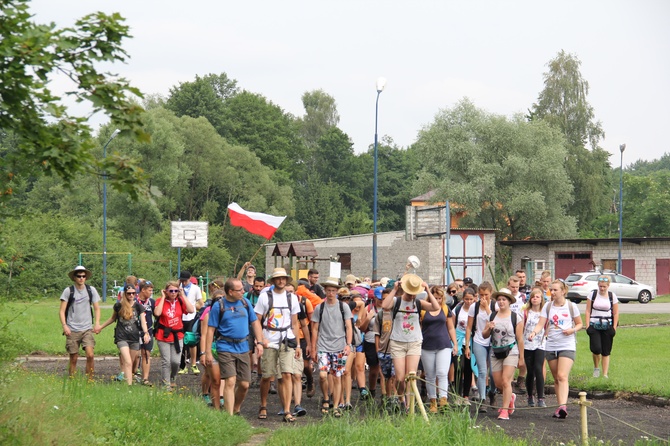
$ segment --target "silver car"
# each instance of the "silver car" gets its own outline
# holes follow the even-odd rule
[[[623,275],[608,271],[602,273],[591,271],[592,272],[573,273],[568,276],[565,281],[569,288],[567,297],[574,302],[579,302],[587,299],[588,294],[598,288],[598,276],[605,275],[610,278],[610,285],[609,290],[615,293],[620,302],[638,301],[641,303],[647,303],[654,299],[651,285],[643,284]]]

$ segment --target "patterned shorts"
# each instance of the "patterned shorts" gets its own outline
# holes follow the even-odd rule
[[[383,375],[387,380],[396,374],[394,369],[392,357],[390,353],[386,353],[378,352],[378,356],[380,368]]]
[[[348,356],[344,355],[343,351],[333,353],[325,352],[318,352],[318,364],[320,372],[328,372],[337,377],[341,377],[344,373]]]

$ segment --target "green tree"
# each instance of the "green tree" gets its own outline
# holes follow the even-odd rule
[[[575,237],[576,231],[574,218],[565,215],[571,200],[572,186],[568,180],[564,165],[565,150],[562,136],[543,121],[526,122],[520,115],[510,119],[478,109],[468,100],[463,100],[456,107],[439,112],[433,123],[422,130],[415,146],[422,170],[414,190],[417,194],[438,188],[436,199],[445,200],[459,206],[468,215],[463,225],[499,229],[501,239],[546,238]]]
[[[305,114],[300,120],[301,134],[306,146],[312,150],[329,129],[338,125],[340,118],[335,99],[324,91],[320,89],[306,92],[302,96],[302,102],[305,110]]]
[[[647,176],[636,176],[624,174],[623,227],[623,235],[630,237],[670,237],[670,195],[668,191],[670,187],[670,171],[665,170],[654,172]]]
[[[110,117],[113,127],[122,129],[122,133],[146,141],[149,137],[142,127],[142,108],[132,101],[131,96],[141,96],[140,92],[123,79],[101,71],[97,66],[102,63],[123,62],[127,56],[121,45],[122,41],[129,36],[127,27],[119,14],[106,15],[100,12],[88,15],[77,21],[73,27],[58,29],[53,23],[45,25],[34,23],[28,11],[27,0],[6,0],[1,3],[0,31],[0,130],[15,134],[17,145],[0,147],[0,199],[10,197],[17,178],[33,175],[58,175],[68,187],[79,173],[93,173],[108,172],[111,186],[137,197],[142,190],[143,171],[130,160],[122,157],[110,156],[103,160],[95,159],[91,152],[96,146],[88,121],[88,116],[76,116],[69,113],[61,98],[50,90],[49,83],[57,73],[70,79],[72,85],[66,96],[89,105],[93,113],[100,112]]]
[[[567,171],[574,188],[574,203],[570,208],[569,213],[576,218],[580,230],[586,230],[597,216],[606,211],[609,204],[610,182],[608,152],[598,147],[598,142],[605,136],[601,123],[595,119],[594,109],[588,102],[589,83],[582,76],[580,70],[581,62],[577,57],[562,50],[548,63],[549,71],[544,74],[544,89],[540,92],[537,103],[533,104],[530,116],[531,120],[540,119],[545,120],[553,127],[559,129],[565,138],[567,151]],[[586,148],[587,144],[591,147],[591,152]]]

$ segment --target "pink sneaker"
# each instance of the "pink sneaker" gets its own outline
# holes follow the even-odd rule
[[[499,414],[497,418],[499,420],[509,420],[509,413],[507,409],[499,409]]]
[[[508,412],[509,412],[509,415],[513,414],[515,410],[515,406],[516,394],[512,393],[511,397],[510,404]]]

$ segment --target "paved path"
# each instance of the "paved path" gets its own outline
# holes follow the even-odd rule
[[[632,302],[630,303],[621,303],[619,306],[619,312],[622,314],[647,314],[670,313],[670,303],[657,303],[653,302],[648,304],[641,304],[638,302]],[[580,303],[578,306],[581,314],[584,314],[586,307],[586,303]]]

